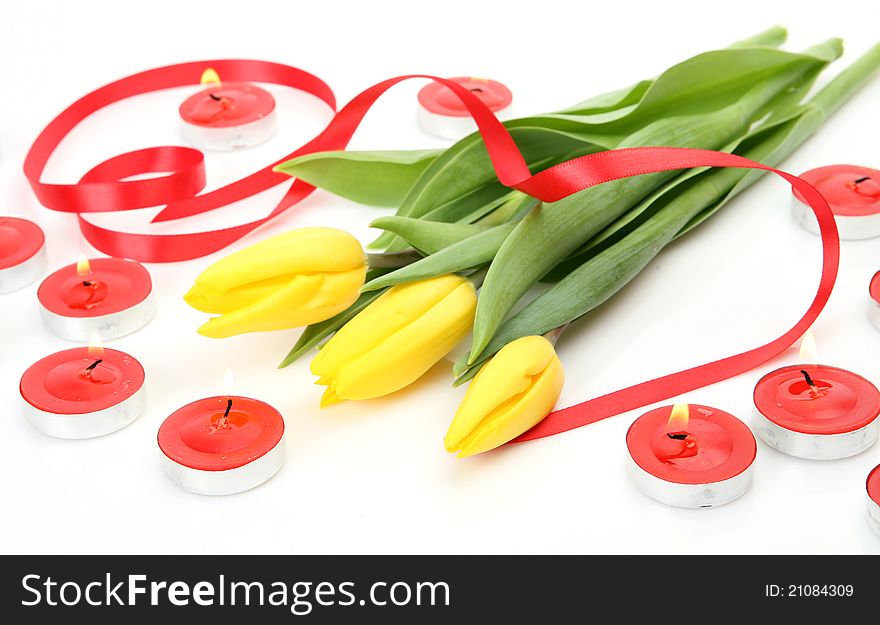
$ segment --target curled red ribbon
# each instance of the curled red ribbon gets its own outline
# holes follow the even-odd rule
[[[310,194],[315,188],[300,180],[293,181],[285,196],[266,217],[238,226],[205,232],[165,235],[123,233],[99,227],[83,219],[83,214],[166,205],[153,221],[166,221],[202,213],[242,199],[289,180],[288,176],[271,171],[276,164],[310,152],[344,149],[369,108],[387,89],[409,78],[427,78],[445,85],[461,100],[477,124],[498,177],[501,183],[549,203],[582,190],[615,179],[655,172],[698,167],[733,167],[763,169],[784,178],[808,203],[818,218],[823,248],[823,271],[815,298],[802,318],[780,337],[755,349],[639,384],[551,413],[545,420],[513,441],[521,442],[562,432],[712,384],[755,368],[786,350],[812,325],[828,301],[836,279],[839,261],[839,236],[828,202],[811,184],[792,174],[731,154],[706,150],[654,147],[613,150],[576,158],[532,175],[510,134],[478,97],[456,82],[428,75],[407,75],[380,82],[359,94],[335,115],[324,131],[308,143],[269,166],[225,187],[199,195],[205,184],[204,157],[198,150],[176,146],[147,148],[113,157],[93,168],[76,184],[49,184],[40,180],[46,164],[59,143],[78,123],[102,107],[128,97],[162,89],[198,84],[203,69],[213,66],[226,80],[264,82],[300,89],[323,100],[332,110],[336,101],[328,85],[313,75],[287,65],[251,60],[212,60],[167,66],[135,74],[94,91],[71,105],[46,127],[33,144],[24,162],[24,172],[41,203],[50,209],[77,214],[83,235],[92,245],[106,254],[152,262],[169,262],[196,258],[219,250],[276,217]],[[144,173],[164,174],[143,180],[126,179]]]
[[[523,442],[556,434],[701,388],[746,372],[759,366],[785,351],[809,329],[828,302],[837,277],[839,262],[839,236],[833,214],[826,200],[815,187],[795,175],[735,155],[711,151],[667,148],[638,148],[602,153],[612,156],[601,159],[603,167],[610,167],[608,171],[586,177],[587,187],[615,179],[646,172],[676,169],[686,167],[732,167],[761,169],[772,172],[783,178],[805,198],[817,217],[822,241],[823,261],[821,278],[815,297],[804,315],[782,336],[761,346],[739,354],[631,386],[551,413],[548,417],[511,442]]]

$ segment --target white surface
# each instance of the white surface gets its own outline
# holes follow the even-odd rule
[[[34,285],[0,298],[0,403],[4,409],[0,491],[0,552],[307,552],[880,553],[880,541],[864,520],[865,475],[880,461],[879,447],[852,458],[825,464],[792,458],[759,443],[754,487],[740,500],[711,511],[676,510],[653,502],[630,485],[624,469],[625,432],[640,410],[562,435],[463,461],[444,454],[442,438],[464,389],[450,389],[449,365],[443,362],[415,386],[391,398],[318,410],[321,389],[312,385],[305,360],[279,372],[276,367],[299,331],[210,340],[194,332],[206,316],[185,306],[181,296],[214,257],[151,268],[159,312],[146,328],[110,344],[136,356],[147,368],[147,409],[142,417],[116,434],[88,441],[56,441],[35,431],[20,415],[17,387],[22,370],[47,353],[70,346],[41,327]],[[343,102],[378,80],[408,72],[490,75],[512,87],[519,115],[556,109],[657,73],[691,54],[742,38],[778,22],[789,26],[791,50],[837,35],[849,41],[842,65],[877,41],[876,2],[809,3],[740,1],[722,16],[706,13],[704,2],[622,3],[445,2],[441,11],[382,3],[200,2],[26,2],[0,4],[0,50],[6,82],[0,104],[2,212],[33,219],[46,229],[51,270],[93,251],[80,241],[73,218],[40,208],[19,171],[27,148],[40,129],[68,103],[103,83],[155,65],[217,56],[262,58],[294,64],[326,78]],[[804,312],[819,279],[819,240],[791,222],[788,185],[766,178],[699,230],[666,251],[608,305],[568,331],[558,347],[568,374],[561,406],[751,347],[778,336]],[[219,392],[224,369],[235,370],[241,393],[268,401],[286,416],[288,459],[277,476],[257,489],[233,497],[207,498],[184,492],[165,478],[157,458],[156,431],[164,418],[183,404]],[[73,181],[101,160],[122,150],[178,142],[177,109],[185,90],[140,97],[111,107],[83,124],[58,153],[47,172],[53,181]],[[845,242],[838,286],[815,328],[821,360],[880,381],[880,335],[864,316],[868,282],[880,263],[877,240]],[[784,166],[794,172],[838,162],[878,166],[880,80],[851,102]],[[327,122],[327,113],[309,97],[272,90],[279,102],[279,136],[252,151],[207,155],[210,187],[254,170],[298,145]],[[445,145],[422,132],[416,124],[416,94],[423,81],[398,86],[370,113],[352,145],[359,149],[404,149]],[[365,224],[382,212],[318,192],[293,212],[235,248],[267,234],[305,225],[341,225],[366,241],[374,237]],[[682,397],[748,418],[754,384],[763,373],[797,358],[795,350],[753,372]],[[285,189],[279,187],[239,205],[154,231],[229,225],[268,211]],[[102,216],[101,223],[140,228],[152,210]],[[216,527],[238,528],[220,541]]]

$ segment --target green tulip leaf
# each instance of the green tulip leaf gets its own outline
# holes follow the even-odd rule
[[[395,216],[377,218],[369,225],[374,228],[378,228],[397,235],[414,248],[427,255],[435,253],[442,249],[480,232],[489,227],[472,224],[435,222],[429,220]]]
[[[439,154],[440,150],[414,150],[410,151],[329,151],[304,155],[276,166],[275,170],[297,178],[342,197],[367,205],[390,207],[397,207],[418,178]]]
[[[651,197],[640,209],[635,217],[631,217],[588,258],[555,285],[506,321],[477,359],[470,363],[465,355],[455,363],[453,370],[459,384],[473,377],[481,364],[509,342],[523,336],[543,333],[579,318],[600,305],[622,288],[671,241],[691,230],[748,187],[765,172],[757,170],[727,168],[704,171]],[[739,142],[734,151],[750,159],[772,165],[778,164],[812,135],[828,117],[880,68],[880,44],[836,77],[807,103],[780,119],[769,119]]]
[[[676,172],[660,172],[609,182],[583,191],[533,211],[522,220],[501,247],[488,272],[478,304],[470,360],[475,362],[513,306],[526,291],[556,265],[668,181],[676,177]],[[713,112],[661,118],[642,127],[620,142],[619,148],[655,145],[711,149],[720,149],[748,134],[751,124],[765,114],[768,106],[784,91],[792,88],[813,72],[824,67],[842,52],[840,40],[831,40],[802,54],[784,53],[770,49],[735,49],[706,54],[714,55],[739,53],[786,54],[789,60],[778,69],[752,85],[737,101]],[[662,75],[645,96],[645,103],[663,79]],[[717,76],[703,76],[704,80],[717,84]],[[656,96],[647,106],[658,107]],[[694,85],[689,91],[700,93]],[[703,59],[697,65],[703,67]]]
[[[433,254],[406,266],[377,278],[364,285],[363,291],[369,291],[404,282],[410,282],[477,268],[492,260],[504,240],[514,228],[514,223],[497,226],[478,232],[467,238],[447,246]]]

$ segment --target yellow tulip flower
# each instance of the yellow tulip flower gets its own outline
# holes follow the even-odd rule
[[[473,284],[465,278],[452,274],[421,281],[394,285],[338,331],[319,352],[311,364],[311,372],[319,377],[316,384],[328,386],[321,400],[322,407],[346,399],[357,400],[379,397],[395,392],[414,382],[455,347],[468,333],[472,325],[476,307],[476,293]]]
[[[350,234],[335,229],[315,227],[295,230],[272,237],[222,258],[202,272],[184,298],[189,305],[198,310],[218,315],[199,328],[199,334],[214,338],[223,338],[244,333],[285,329],[307,325],[325,320],[348,308],[357,299],[367,271],[366,258],[360,243]]]
[[[526,431],[545,418],[554,407],[562,391],[564,380],[563,368],[552,343],[542,336],[525,336],[509,343],[484,365],[471,383],[445,437],[446,450],[461,457],[470,456],[496,448]]]

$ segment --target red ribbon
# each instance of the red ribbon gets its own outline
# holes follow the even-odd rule
[[[213,66],[225,80],[262,82],[291,87],[310,93],[334,108],[336,99],[328,86],[314,75],[286,65],[250,60],[212,60],[167,66],[135,74],[94,91],[71,105],[47,126],[32,145],[24,164],[24,172],[41,203],[50,209],[77,214],[83,235],[94,247],[107,254],[150,262],[168,262],[197,258],[219,250],[276,217],[310,194],[315,188],[300,180],[293,181],[285,196],[267,216],[238,226],[205,232],[165,235],[124,233],[99,227],[83,219],[83,214],[166,205],[153,221],[168,221],[210,211],[290,180],[286,175],[271,171],[275,165],[300,155],[319,151],[344,149],[369,108],[387,89],[409,78],[429,78],[454,91],[476,122],[500,182],[546,202],[553,202],[584,189],[616,179],[653,172],[699,167],[732,167],[761,169],[781,176],[802,195],[818,217],[823,249],[823,270],[817,294],[804,316],[780,337],[760,347],[707,364],[638,384],[555,412],[513,442],[521,442],[565,431],[712,384],[755,368],[786,350],[811,326],[828,301],[836,279],[839,259],[839,239],[833,215],[824,197],[802,178],[735,155],[707,150],[653,147],[612,150],[576,158],[532,175],[510,134],[478,97],[456,82],[427,75],[399,76],[374,85],[351,100],[316,138],[269,166],[227,186],[199,195],[205,184],[204,157],[198,150],[176,146],[147,148],[113,157],[91,169],[76,184],[50,184],[39,180],[50,157],[63,138],[82,120],[105,106],[128,97],[163,89],[198,84],[203,69]],[[141,180],[126,179],[147,172],[164,175]]]
[[[601,159],[602,167],[609,169],[585,176],[586,187],[635,174],[689,167],[732,167],[760,169],[772,172],[783,178],[806,199],[817,217],[822,241],[823,261],[821,278],[815,297],[804,315],[782,336],[761,346],[742,353],[635,385],[556,411],[511,442],[523,442],[563,432],[710,385],[746,372],[772,359],[787,349],[809,329],[828,302],[836,280],[839,263],[839,236],[832,212],[826,200],[815,187],[795,175],[734,155],[711,151],[667,148],[637,148],[602,153],[590,156],[610,155]],[[588,165],[576,167],[583,174],[590,169]]]

